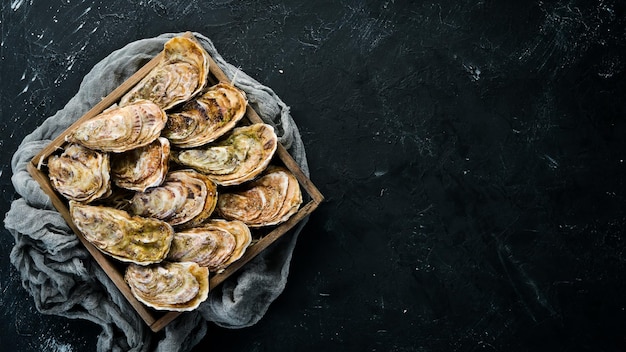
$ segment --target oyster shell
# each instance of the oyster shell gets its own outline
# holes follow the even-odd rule
[[[163,136],[167,137],[173,145],[184,148],[197,147],[213,141],[233,128],[236,124],[246,113],[247,101],[244,93],[229,83],[220,83],[209,88],[205,93],[184,105],[181,112],[168,114],[168,121],[163,131]]]
[[[167,260],[178,261],[192,261],[198,263],[199,265],[208,267],[210,271],[217,271],[225,268],[231,263],[235,261],[241,257],[251,242],[252,237],[249,229],[243,222],[237,221],[229,221],[218,219],[213,219],[201,225],[175,234]]]
[[[194,310],[201,303],[207,299],[209,290],[209,274],[208,269],[191,262],[175,263],[165,262],[161,264],[147,266],[129,265],[125,273],[124,278],[134,296],[141,302],[157,310],[184,311]]]
[[[113,182],[119,187],[131,190],[142,192],[151,187],[155,187],[161,184],[164,180],[168,171],[168,165],[170,154],[170,144],[167,138],[160,137],[148,145],[117,154],[111,155],[111,174]]]
[[[228,260],[236,246],[236,239],[231,233],[223,229],[215,227],[200,226],[176,233],[172,242],[172,246],[168,255],[168,260],[175,261],[192,261],[197,263],[201,266],[208,267],[210,271],[214,271]]]
[[[160,262],[167,256],[174,234],[173,228],[165,222],[155,219],[131,216],[125,211],[102,206],[85,205],[74,201],[70,201],[70,214],[73,221],[86,239],[101,251],[123,262],[130,262],[143,265]]]
[[[208,53],[195,39],[179,36],[171,39],[164,44],[163,57],[156,67],[149,72],[140,82],[121,98],[120,105],[124,106],[138,100],[145,99],[153,101],[164,110],[169,109],[178,104],[186,101],[201,91],[206,85],[209,69]]]
[[[262,177],[248,184],[241,190],[229,193],[222,193],[218,199],[217,210],[222,217],[231,220],[240,220],[250,227],[258,227],[278,224],[284,222],[298,210],[302,202],[302,196],[298,182],[294,175],[283,167],[273,166],[268,168]]]
[[[183,150],[172,154],[173,160],[180,164],[193,168],[205,174],[216,183],[223,186],[236,185],[252,179],[262,172],[270,162],[276,150],[278,141],[277,137],[272,126],[261,123],[235,128],[226,139],[213,143],[203,148]]]
[[[169,173],[162,185],[135,194],[130,201],[130,211],[134,214],[163,220],[174,226],[181,226],[190,227],[200,224],[210,216],[216,206],[217,198],[217,186],[207,177],[193,170],[177,170]]]
[[[67,199],[88,203],[102,197],[106,197],[111,193],[110,174],[110,160],[108,154],[97,152],[76,144],[69,144],[61,155],[53,155],[48,158],[48,170],[51,183],[54,188]]]
[[[149,144],[158,138],[168,118],[164,111],[155,104],[147,100],[141,100],[123,107],[112,107],[78,125],[65,139],[70,142],[78,143],[88,148],[108,152],[123,152]]]
[[[205,226],[216,226],[225,229],[235,237],[236,243],[235,248],[226,262],[224,262],[221,266],[217,267],[218,271],[224,269],[234,262],[241,258],[252,241],[252,238],[250,230],[246,224],[237,220],[229,221],[221,219],[213,219],[206,223]]]

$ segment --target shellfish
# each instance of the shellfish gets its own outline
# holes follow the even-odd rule
[[[111,155],[111,174],[114,184],[122,188],[142,192],[151,187],[159,186],[164,180],[168,171],[168,165],[170,154],[170,143],[166,138],[158,137],[155,141],[148,145],[117,154]]]
[[[272,126],[260,123],[236,128],[226,138],[198,149],[188,149],[172,153],[173,160],[178,163],[195,169],[205,174],[216,183],[223,186],[237,185],[252,179],[262,172],[270,162],[277,148],[278,139]]]
[[[94,151],[77,144],[69,144],[61,155],[53,155],[48,158],[48,172],[51,183],[54,188],[67,199],[88,203],[102,197],[106,197],[111,193],[110,174],[110,160],[108,154]]]
[[[196,227],[179,232],[175,234],[170,251],[168,255],[168,260],[177,261],[192,261],[198,263],[199,265],[208,267],[210,271],[218,271],[225,268],[230,264],[240,258],[250,244],[252,237],[249,229],[242,221],[228,221],[220,219],[213,219]]]
[[[184,311],[194,310],[201,303],[207,299],[209,290],[209,274],[208,269],[192,262],[175,263],[171,262],[165,262],[161,264],[147,266],[129,265],[124,275],[125,280],[129,286],[132,293],[139,301],[157,310]]]
[[[123,152],[149,144],[158,138],[165,125],[167,118],[166,113],[153,102],[146,100],[140,100],[123,107],[116,106],[108,109],[90,119],[81,123],[65,137],[68,142],[78,143],[88,148],[106,152]]]
[[[231,220],[240,220],[250,227],[259,227],[279,224],[285,221],[298,210],[302,202],[302,196],[298,182],[294,175],[285,168],[277,166],[270,166],[260,178],[246,185],[242,189],[229,193],[221,193],[218,199],[217,210],[222,217]]]
[[[179,112],[169,114],[167,123],[163,131],[163,136],[168,138],[173,145],[183,148],[197,147],[213,141],[233,128],[236,124],[246,113],[247,101],[244,93],[228,83],[217,83],[200,96],[186,103]]]
[[[209,69],[208,53],[195,39],[183,36],[179,36],[171,39],[164,44],[163,57],[156,67],[151,70],[143,79],[121,98],[120,105],[125,106],[137,100],[146,99],[154,102],[163,109],[167,110],[179,104],[188,100],[198,93],[206,86]]]
[[[167,255],[174,235],[173,227],[161,220],[130,215],[125,211],[103,206],[86,205],[70,200],[70,214],[74,223],[88,241],[101,251],[121,261],[144,265],[161,262]]]
[[[174,226],[192,227],[201,223],[209,217],[215,208],[217,200],[217,186],[207,177],[193,170],[177,170],[169,173],[166,177],[164,183],[159,186],[135,194],[130,201],[130,211],[137,215],[152,217],[163,220]]]

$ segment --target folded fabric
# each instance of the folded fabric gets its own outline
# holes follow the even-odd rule
[[[213,322],[220,326],[232,328],[248,327],[259,321],[269,306],[283,290],[287,279],[291,256],[299,233],[304,225],[305,221],[286,234],[210,293],[209,299],[194,312],[184,313],[166,327],[163,334],[154,335],[78,240],[59,213],[53,208],[49,198],[26,170],[27,163],[52,140],[159,52],[167,40],[183,33],[169,33],[153,38],[136,41],[112,53],[97,64],[84,78],[76,95],[72,97],[64,108],[46,120],[22,141],[12,159],[12,181],[15,189],[22,198],[14,200],[3,224],[16,240],[10,255],[11,262],[20,273],[23,286],[32,295],[36,307],[41,313],[88,320],[100,325],[103,329],[98,339],[97,351],[188,351],[206,335],[207,322]],[[272,91],[225,61],[208,38],[198,33],[193,33],[229,78],[236,77],[235,85],[245,91],[250,103],[265,122],[274,126],[280,141],[288,150],[305,174],[309,174],[304,147],[297,128],[285,103]]]

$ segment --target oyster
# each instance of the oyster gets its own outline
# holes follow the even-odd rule
[[[278,224],[283,222],[296,213],[302,202],[302,196],[298,182],[294,175],[283,167],[271,166],[262,177],[246,185],[243,189],[230,193],[222,193],[218,199],[217,210],[225,219],[234,220],[240,220],[250,227],[258,227]]]
[[[175,234],[167,260],[178,261],[192,261],[198,263],[199,265],[208,267],[210,271],[215,271],[223,269],[241,257],[251,242],[251,234],[249,229],[243,222],[237,221],[230,221],[214,219],[207,222],[201,225]]]
[[[200,226],[176,233],[172,242],[172,246],[168,255],[168,260],[175,261],[193,261],[204,267],[208,267],[209,271],[213,271],[227,261],[235,248],[236,244],[236,240],[234,236],[226,230],[215,227]]]
[[[147,266],[129,265],[125,273],[124,278],[134,296],[141,302],[157,310],[186,311],[194,310],[201,303],[207,299],[209,290],[209,274],[208,269],[192,262],[175,263],[165,262],[161,264]]]
[[[120,105],[124,106],[138,100],[145,99],[153,101],[164,110],[169,109],[178,104],[186,101],[198,93],[205,87],[209,71],[209,64],[208,53],[195,39],[182,36],[171,38],[164,44],[163,55],[161,60],[156,67],[149,72],[140,82],[121,98]]]
[[[61,155],[53,155],[48,158],[48,166],[49,176],[52,186],[61,194],[68,199],[87,203],[95,200],[99,198],[108,196],[111,192],[110,175],[110,160],[108,154],[94,151],[77,144],[69,144]]]
[[[163,220],[174,226],[181,226],[190,227],[201,223],[209,217],[215,208],[217,200],[217,186],[207,177],[193,170],[178,170],[169,173],[162,185],[135,194],[130,201],[130,211],[137,215],[152,217]]]
[[[247,101],[243,92],[228,83],[220,83],[209,88],[205,93],[193,100],[188,102],[182,107],[182,111],[168,115],[168,121],[163,131],[163,136],[167,137],[173,145],[184,148],[197,147],[213,141],[233,128],[236,124],[246,113]]]
[[[174,234],[173,228],[165,222],[155,219],[131,216],[125,211],[102,206],[85,205],[74,201],[70,201],[70,214],[74,223],[88,241],[103,252],[121,261],[145,265],[162,261],[167,256]]]
[[[238,220],[229,221],[221,219],[213,219],[206,223],[205,226],[214,226],[226,229],[229,232],[235,237],[236,243],[235,249],[233,251],[227,261],[217,268],[218,271],[223,269],[232,263],[241,258],[252,241],[252,238],[250,230],[246,224]]]
[[[108,152],[123,152],[149,144],[158,138],[167,120],[167,116],[164,111],[155,104],[147,100],[141,100],[123,107],[113,107],[106,110],[90,119],[83,122],[67,135],[66,141],[78,143],[88,148]]]
[[[111,155],[111,174],[113,182],[119,187],[131,190],[142,192],[151,187],[155,187],[161,184],[164,180],[168,171],[168,165],[170,154],[170,143],[166,138],[160,137],[148,145],[117,154]]]
[[[262,172],[270,162],[277,148],[277,137],[272,126],[261,123],[235,128],[227,138],[203,148],[183,150],[172,154],[173,160],[180,164],[193,168],[205,174],[215,182],[221,186],[237,185],[252,179]]]

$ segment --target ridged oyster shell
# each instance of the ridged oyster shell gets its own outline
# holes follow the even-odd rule
[[[69,144],[61,155],[53,155],[48,158],[48,173],[52,186],[67,199],[88,203],[93,201],[99,198],[108,196],[111,192],[110,177],[110,161],[108,153],[102,153],[88,149],[77,144]]]
[[[168,260],[175,261],[190,261],[195,262],[202,266],[208,267],[210,271],[218,271],[225,268],[230,264],[240,258],[250,244],[252,237],[249,229],[242,221],[229,221],[218,219],[213,219],[205,223],[196,227],[182,231],[176,233],[172,242],[171,248],[168,256]]]
[[[201,303],[207,299],[209,290],[209,274],[208,269],[191,262],[174,263],[170,262],[165,262],[160,264],[148,266],[129,265],[125,273],[124,278],[136,298],[141,302],[157,310],[186,311],[194,310]]]
[[[223,186],[237,185],[252,179],[262,172],[270,162],[276,150],[278,141],[277,137],[272,126],[260,123],[233,129],[227,138],[197,149],[188,149],[172,153],[173,160],[180,164],[193,168],[205,174],[216,183]]]
[[[125,211],[102,206],[85,205],[74,201],[70,201],[70,214],[73,221],[86,239],[101,251],[121,261],[144,265],[161,262],[168,254],[174,234],[173,228],[165,222],[155,219],[131,216]]]
[[[111,155],[111,176],[115,185],[122,188],[142,192],[151,187],[159,186],[164,180],[169,169],[170,144],[167,138],[160,137],[148,145],[117,154]]]
[[[185,104],[180,112],[168,114],[168,121],[163,131],[163,136],[169,139],[172,145],[183,148],[197,147],[213,141],[233,128],[236,124],[246,113],[247,101],[244,93],[229,83],[217,83],[200,96]]]
[[[240,220],[250,227],[257,227],[275,225],[284,222],[298,210],[302,202],[302,196],[298,182],[294,175],[285,168],[276,166],[270,166],[262,177],[248,184],[244,185],[243,189],[228,193],[221,193],[218,199],[217,210],[222,217],[231,220]]]
[[[146,100],[140,100],[123,107],[112,107],[78,125],[65,139],[70,142],[78,143],[88,148],[106,152],[123,152],[149,144],[158,138],[165,125],[167,118],[166,113],[153,102]]]
[[[130,201],[130,211],[134,214],[163,220],[174,226],[192,227],[201,223],[209,217],[215,208],[217,200],[217,185],[204,175],[193,170],[177,170],[169,173],[166,177],[164,183],[157,187],[151,188],[143,192],[136,193]]]
[[[201,91],[206,85],[209,69],[208,53],[195,39],[179,36],[171,39],[164,44],[163,55],[162,59],[157,66],[148,73],[140,82],[121,98],[120,105],[124,106],[137,100],[146,99],[152,101],[165,110],[188,100]]]
[[[235,249],[233,251],[227,261],[217,268],[218,271],[225,268],[242,257],[252,242],[252,238],[250,230],[246,224],[237,220],[229,221],[221,219],[213,219],[204,224],[207,226],[216,226],[225,229],[235,237],[236,243]]]

